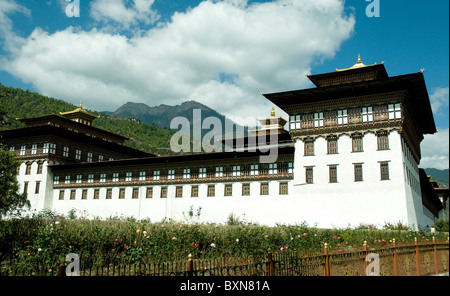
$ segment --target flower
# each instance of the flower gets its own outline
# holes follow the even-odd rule
[[[338,247],[341,247],[341,244],[338,244]]]
[[[338,250],[338,253],[342,253],[342,250]]]
[[[180,225],[180,228],[184,227],[182,226],[184,225]]]
[[[306,237],[307,235],[307,233],[303,233],[303,236]]]
[[[195,247],[198,247],[200,245],[197,243],[196,242]]]
[[[139,228],[137,231],[136,229],[136,233],[139,234],[140,232]]]
[[[134,246],[137,246],[137,242],[134,242]]]
[[[236,239],[236,242],[239,242],[239,239]]]
[[[55,221],[55,225],[59,224],[60,222],[59,221]]]
[[[116,237],[115,242],[118,242],[118,239]]]
[[[143,234],[144,236],[147,235],[147,231],[143,231]]]
[[[176,237],[172,237],[172,240],[177,240],[177,238]]]
[[[49,269],[48,272],[51,273],[52,271],[52,269]]]
[[[211,243],[210,247],[211,246],[213,248],[217,247],[216,246],[216,244],[215,243]]]

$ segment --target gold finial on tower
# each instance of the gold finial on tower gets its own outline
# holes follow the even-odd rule
[[[271,117],[275,117],[275,111],[273,106],[271,112]]]

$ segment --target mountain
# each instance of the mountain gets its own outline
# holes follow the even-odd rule
[[[437,184],[438,182],[439,187],[448,188],[449,186],[449,169],[442,170],[433,168],[428,168],[424,169],[427,175],[431,176],[433,180],[436,180]]]
[[[222,129],[222,134],[232,134],[239,137],[247,134],[249,128],[241,126],[214,110],[196,101],[188,101],[182,103],[179,105],[171,106],[163,104],[152,107],[142,103],[137,103],[129,102],[118,108],[112,115],[123,118],[134,118],[146,123],[153,123],[163,128],[169,128],[172,120],[177,117],[182,117],[187,119],[192,127],[193,123],[193,110],[200,110],[201,118],[203,120],[208,117],[219,118]],[[204,129],[200,135],[202,136],[211,129]],[[239,131],[236,134],[233,130]],[[192,129],[190,134],[193,135]]]
[[[170,148],[170,140],[175,131],[159,127],[153,123],[149,123],[141,122],[127,118],[120,118],[92,110],[88,111],[101,117],[93,121],[93,126],[98,128],[130,138],[123,145],[158,155],[170,155],[175,154]],[[65,111],[73,110],[78,107],[62,100],[44,96],[38,93],[20,89],[5,86],[0,83],[0,105],[6,113],[6,120],[9,124],[7,129],[13,129],[25,127],[17,118],[29,118],[42,116],[52,114],[58,114]]]

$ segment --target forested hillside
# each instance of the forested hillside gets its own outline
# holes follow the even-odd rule
[[[87,111],[101,116],[93,122],[93,126],[130,138],[125,144],[126,146],[152,153],[160,155],[167,155],[174,154],[170,149],[170,138],[177,131],[161,128],[152,123],[147,123],[125,118],[120,118],[91,110]],[[6,96],[0,96],[0,103],[7,114],[7,121],[11,124],[6,128],[11,129],[25,127],[17,118],[29,118],[53,114],[59,115],[60,112],[74,110],[77,106],[58,99],[50,98],[28,90],[24,90],[5,86],[0,83],[0,93],[6,94]]]

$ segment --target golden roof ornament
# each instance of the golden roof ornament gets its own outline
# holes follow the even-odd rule
[[[336,71],[340,72],[343,71],[355,69],[366,67],[368,66],[363,63],[361,59],[360,54],[358,54],[358,58],[356,64],[355,63],[352,67],[344,69],[337,69],[336,67]],[[372,64],[375,65],[376,65],[376,63]],[[382,64],[385,62],[380,63]]]
[[[275,111],[273,106],[271,112],[271,117],[275,117]]]

